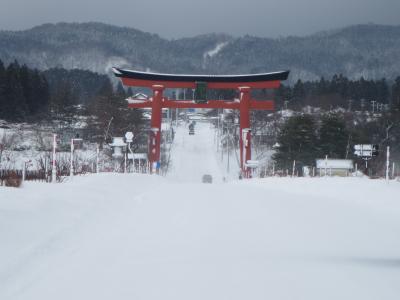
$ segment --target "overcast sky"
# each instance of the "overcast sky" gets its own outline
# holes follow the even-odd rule
[[[19,29],[25,29],[45,23],[53,22],[79,22],[96,21],[131,27],[158,34],[164,37],[171,38],[188,37],[200,34],[215,32],[222,32],[237,36],[247,34],[266,37],[274,37],[292,35],[305,35],[320,31],[342,27],[353,24],[370,23],[400,25],[400,0],[200,0],[196,1],[190,0],[40,0],[0,0],[0,29],[12,30]]]

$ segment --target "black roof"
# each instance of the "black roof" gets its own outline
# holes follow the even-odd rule
[[[261,82],[266,81],[287,80],[290,71],[284,71],[269,73],[252,74],[234,75],[195,75],[173,74],[169,74],[155,73],[145,72],[115,68],[112,69],[116,77],[130,78],[134,79],[147,80],[160,81],[193,82]]]

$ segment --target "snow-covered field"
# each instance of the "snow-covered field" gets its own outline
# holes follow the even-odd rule
[[[61,184],[27,183],[20,189],[0,187],[0,299],[237,299],[400,299],[400,183],[360,178],[273,178],[223,182],[223,174],[214,153],[213,136],[207,124],[198,124],[195,135],[190,137],[184,129],[178,131],[172,154],[173,167],[168,177],[132,174],[102,174],[76,178],[72,181]],[[205,173],[212,174],[215,180],[214,184],[201,184],[201,175]]]

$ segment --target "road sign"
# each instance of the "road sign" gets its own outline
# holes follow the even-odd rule
[[[126,132],[125,136],[126,140],[126,142],[131,143],[133,140],[134,134],[131,132]]]
[[[373,156],[377,156],[379,153],[379,145],[375,144],[374,146],[373,144],[372,155]]]
[[[379,145],[367,144],[357,144],[359,145],[354,145],[354,153],[356,156],[363,157],[370,157],[378,155],[379,151]]]

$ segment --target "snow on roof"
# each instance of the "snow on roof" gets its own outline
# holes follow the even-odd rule
[[[353,169],[353,162],[352,160],[342,159],[318,159],[317,158],[316,163],[317,168],[321,168],[338,169]]]
[[[139,99],[127,98],[126,100],[129,104],[146,103],[149,101],[145,99]]]
[[[111,147],[125,147],[127,145],[124,141],[123,137],[113,137],[113,143],[110,144]]]
[[[135,99],[148,99],[149,97],[149,96],[143,93],[137,93],[130,98]]]

